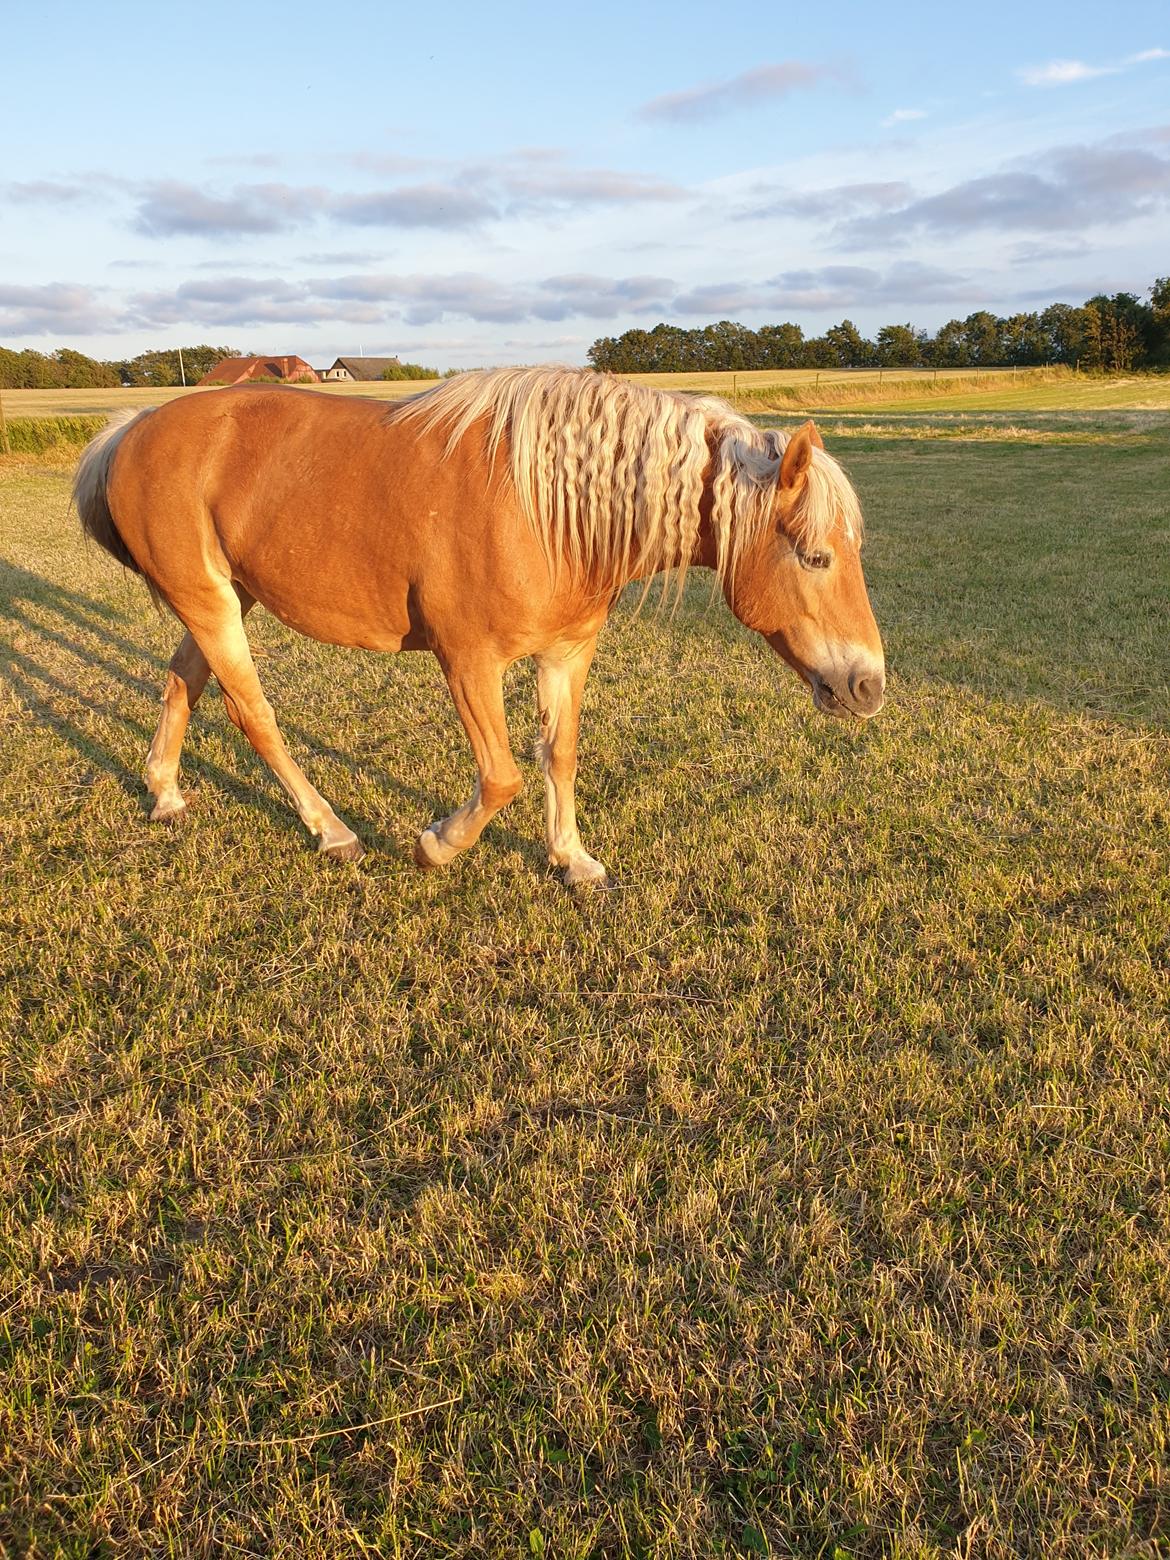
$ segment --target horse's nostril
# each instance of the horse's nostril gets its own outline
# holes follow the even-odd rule
[[[849,690],[856,708],[863,713],[874,713],[880,707],[884,697],[884,675],[878,673],[856,677],[851,675],[849,679]]]

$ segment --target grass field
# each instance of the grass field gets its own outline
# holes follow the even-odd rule
[[[116,387],[85,390],[61,389],[31,390],[6,390],[2,393],[8,417],[28,416],[33,417],[95,414],[155,406],[192,393],[210,393],[193,388],[165,388]],[[398,400],[432,386],[438,381],[387,381],[360,384],[323,384],[307,387],[318,393],[343,396],[356,394],[383,400]]]
[[[1170,375],[1100,376],[1073,374],[1066,368],[1047,369],[949,370],[778,371],[629,376],[637,381],[717,394],[732,400],[740,409],[749,412],[862,408],[903,412],[1150,409],[1170,411]]]
[[[254,613],[260,670],[295,753],[373,849],[361,867],[326,867],[214,698],[199,707],[184,756],[192,817],[178,834],[148,827],[139,776],[175,631],[105,556],[80,545],[63,467],[0,461],[0,1552],[14,1556],[445,1556],[1128,1557],[1170,1554],[1170,831],[1168,419],[1081,413],[835,423],[868,516],[866,566],[889,657],[889,706],[865,729],[817,717],[796,681],[694,581],[677,617],[616,614],[587,690],[579,797],[585,842],[620,881],[616,892],[575,899],[543,865],[538,778],[448,875],[422,876],[408,860],[416,831],[471,790],[471,760],[434,662],[323,649]],[[518,667],[509,698],[518,753],[533,727],[530,673]]]
[[[746,413],[797,410],[928,412],[1078,410],[1170,410],[1170,375],[1110,376],[1075,375],[1060,368],[1029,370],[896,370],[830,371],[794,370],[629,375],[636,382],[724,396]],[[89,414],[156,405],[190,390],[113,389],[89,390],[4,391],[4,403],[11,417]],[[334,384],[311,387],[329,395],[358,395],[393,401],[427,388],[430,382],[395,381],[360,384]]]

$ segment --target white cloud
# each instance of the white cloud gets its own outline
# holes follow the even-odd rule
[[[903,123],[924,119],[927,115],[927,111],[915,108],[897,108],[881,122],[881,127],[888,128]]]
[[[1170,51],[1160,48],[1151,48],[1125,57],[1120,61],[1096,65],[1073,59],[1056,59],[1039,66],[1023,67],[1016,72],[1019,77],[1028,86],[1053,86],[1070,84],[1109,75],[1116,75],[1136,65],[1170,58]]]

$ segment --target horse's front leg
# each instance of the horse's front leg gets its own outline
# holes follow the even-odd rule
[[[451,659],[441,658],[452,696],[472,747],[479,773],[472,798],[446,818],[432,823],[417,839],[413,858],[420,867],[431,868],[447,865],[456,855],[476,842],[491,817],[517,795],[523,782],[510,749],[503,698],[502,679],[506,664],[491,658],[472,657]]]
[[[577,768],[577,748],[582,692],[596,647],[596,638],[554,648],[537,658],[537,699],[539,730],[537,750],[544,772],[546,785],[545,812],[549,863],[565,868],[564,881],[571,887],[607,882],[606,868],[586,852],[581,842],[576,821],[574,788]]]

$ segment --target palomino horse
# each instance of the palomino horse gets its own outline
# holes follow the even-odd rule
[[[191,711],[214,672],[231,718],[274,771],[327,857],[358,860],[362,844],[290,757],[261,687],[244,631],[244,616],[257,600],[285,623],[323,642],[381,650],[430,649],[439,660],[474,752],[479,778],[470,801],[423,831],[414,849],[419,866],[440,867],[476,841],[487,823],[522,787],[505,723],[502,675],[520,657],[535,659],[549,858],[571,886],[605,880],[605,870],[582,846],[575,817],[574,792],[580,701],[599,632],[623,586],[666,570],[680,592],[689,565],[714,569],[734,615],[761,635],[809,684],[816,707],[830,715],[872,716],[884,700],[884,655],[859,564],[861,520],[857,496],[810,421],[792,435],[757,429],[718,400],[689,398],[585,371],[536,368],[468,374],[396,406],[283,389],[243,388],[185,397],[104,432],[84,452],[73,493],[85,530],[169,605],[187,630],[171,662],[146,772],[156,821],[176,821],[186,808],[178,783],[180,749]]]

